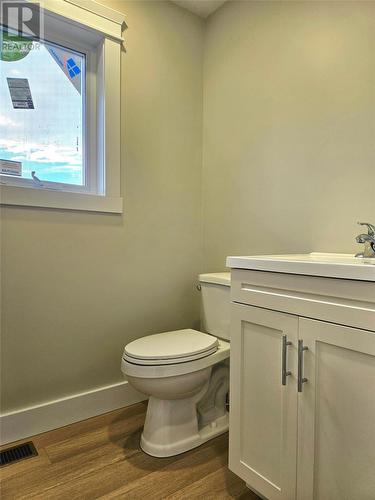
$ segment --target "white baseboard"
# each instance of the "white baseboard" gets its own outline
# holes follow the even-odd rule
[[[88,391],[38,405],[7,413],[0,416],[0,443],[4,444],[45,432],[117,409],[145,400],[145,396],[134,390],[126,380],[118,383]]]

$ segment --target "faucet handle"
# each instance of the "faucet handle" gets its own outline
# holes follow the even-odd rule
[[[365,222],[358,222],[359,225],[366,226],[368,230],[368,235],[375,237],[375,226],[369,223]]]

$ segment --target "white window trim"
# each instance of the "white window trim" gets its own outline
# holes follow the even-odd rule
[[[99,193],[81,192],[76,192],[74,186],[59,186],[55,183],[49,187],[49,183],[43,182],[43,187],[34,186],[26,187],[5,185],[0,180],[0,204],[7,205],[41,207],[59,209],[81,210],[102,212],[123,213],[123,203],[120,187],[120,135],[121,53],[123,41],[122,32],[127,26],[121,14],[92,0],[44,0],[41,4],[46,14],[61,17],[73,27],[78,26],[97,36],[100,41],[97,53],[96,111],[95,109],[97,128],[97,147],[95,153],[90,155],[91,160],[105,167],[96,169],[98,173],[104,172],[104,178],[98,179]]]

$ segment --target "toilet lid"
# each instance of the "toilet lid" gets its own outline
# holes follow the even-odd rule
[[[172,331],[148,336],[138,339],[130,343],[125,347],[124,358],[131,362],[139,364],[169,364],[190,361],[204,357],[216,352],[218,345],[218,340],[216,337],[191,329]]]

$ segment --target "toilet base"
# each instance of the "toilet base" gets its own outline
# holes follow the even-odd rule
[[[229,425],[229,414],[227,411],[226,414],[218,418],[209,424],[194,432],[189,436],[185,436],[183,439],[163,444],[150,441],[142,434],[140,444],[142,450],[149,455],[160,458],[174,456],[183,453],[199,446],[213,438],[228,431]]]
[[[229,381],[229,368],[226,363],[219,363],[203,370],[169,380],[168,378],[159,381],[149,399],[145,423],[141,439],[141,449],[153,457],[167,457],[177,455],[199,446],[209,440],[227,431],[229,426],[229,415],[226,409],[226,403]],[[162,397],[173,395],[175,399],[166,399],[155,396],[156,390]],[[169,385],[173,390],[168,393]],[[179,394],[181,398],[176,398]]]

